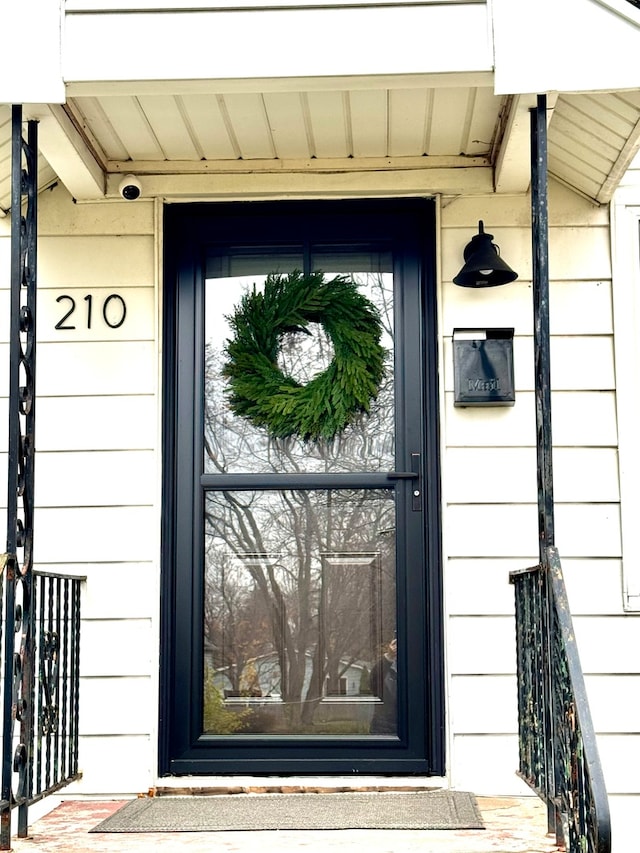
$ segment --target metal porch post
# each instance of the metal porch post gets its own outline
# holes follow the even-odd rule
[[[13,805],[19,805],[18,834],[25,837],[27,831],[27,809],[31,783],[31,750],[33,739],[34,662],[33,607],[33,532],[35,433],[36,250],[37,224],[37,122],[28,122],[27,140],[22,137],[22,106],[12,106],[11,249],[9,423],[6,553],[4,557],[5,617],[2,723],[2,783],[0,810],[0,850],[11,849],[11,810]],[[14,773],[18,779],[14,789]]]
[[[550,597],[548,587],[550,582],[547,566],[547,549],[555,545],[551,413],[549,298],[547,127],[547,95],[538,95],[536,108],[531,110],[531,202],[532,224],[532,261],[536,427],[538,503],[538,521],[541,598],[541,616],[543,703],[543,723],[545,730],[545,742],[548,746],[545,756],[548,797],[547,802],[548,829],[560,839],[562,835],[556,801],[557,781],[555,776],[553,703],[551,683]]]
[[[549,300],[547,158],[547,104],[546,95],[539,95],[536,108],[531,111],[531,187],[534,335],[536,423],[537,445],[539,554],[542,563],[548,547],[555,545],[551,414]]]

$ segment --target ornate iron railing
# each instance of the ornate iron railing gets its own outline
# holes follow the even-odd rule
[[[26,837],[29,805],[77,777],[80,601],[80,578],[58,577],[33,572],[36,375],[37,219],[38,123],[29,120],[24,137],[21,106],[12,106],[11,253],[7,483],[7,528],[6,551],[0,559],[0,590],[4,619],[0,618],[0,644],[2,667],[2,762],[0,804],[0,850],[11,849],[12,809],[18,807],[17,833]]]
[[[519,721],[520,741],[519,774],[549,806],[549,830],[556,832],[557,842],[566,847],[568,853],[609,853],[611,846],[609,806],[558,552],[554,546],[546,549],[546,560],[538,566],[511,573],[510,579],[515,589]]]
[[[520,774],[547,804],[549,828],[570,853],[609,853],[611,848],[609,808],[559,557],[555,545],[554,490],[552,451],[548,231],[547,104],[546,95],[538,95],[535,109],[531,110],[531,147],[532,273],[533,292],[538,516],[539,566],[509,575],[515,588],[519,724]]]
[[[34,573],[35,587],[34,599],[36,636],[36,656],[39,674],[34,697],[35,719],[31,781],[29,800],[31,804],[81,776],[78,766],[80,615],[81,584],[85,581],[85,577],[72,577],[36,572]]]
[[[11,782],[9,794],[1,803],[3,815],[3,833],[0,839],[0,850],[11,850],[11,810],[18,807],[18,836],[25,837],[28,824],[28,807],[81,776],[78,766],[80,611],[81,586],[86,578],[51,574],[34,571],[32,575],[31,617],[18,616],[32,620],[32,645],[34,678],[21,691],[21,698],[13,697],[16,718],[20,718],[22,708],[31,707],[30,726],[15,733],[4,756],[13,755],[12,764],[6,768]],[[19,654],[14,653],[14,666],[20,669]],[[6,585],[0,577],[0,590],[6,595]],[[6,644],[1,651],[7,652]]]

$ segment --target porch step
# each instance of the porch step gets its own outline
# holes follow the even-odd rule
[[[266,853],[362,853],[363,849],[371,853],[414,853],[419,850],[423,853],[544,853],[559,853],[552,836],[546,835],[546,808],[536,797],[478,798],[479,807],[486,826],[484,830],[453,831],[389,830],[355,830],[351,832],[322,831],[246,832],[234,832],[232,842],[226,833],[188,832],[167,834],[147,833],[113,834],[105,847],[105,836],[90,832],[97,824],[124,804],[125,800],[63,800],[56,809],[30,826],[29,838],[15,838],[13,845],[15,853],[84,853],[103,853],[107,848],[114,853],[155,853],[159,850],[179,850],[185,853],[208,853],[212,850],[223,850],[235,853],[253,853],[257,848]]]

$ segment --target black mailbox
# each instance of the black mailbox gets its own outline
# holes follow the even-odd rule
[[[454,329],[453,336],[454,380],[454,406],[514,406],[515,398],[513,356],[513,341],[514,329],[499,328],[497,329]]]

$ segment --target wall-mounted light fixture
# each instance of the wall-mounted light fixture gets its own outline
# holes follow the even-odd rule
[[[479,220],[479,233],[473,237],[464,250],[464,256],[465,264],[458,274],[452,279],[455,284],[466,287],[488,287],[505,284],[515,280],[519,275],[512,270],[500,256],[498,247],[492,241],[494,236],[484,232],[483,220]]]

